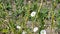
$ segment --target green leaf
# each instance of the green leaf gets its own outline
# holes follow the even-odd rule
[[[2,31],[3,33],[7,33],[9,31],[7,29],[3,29]]]

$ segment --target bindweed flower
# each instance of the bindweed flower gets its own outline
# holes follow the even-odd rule
[[[32,1],[27,1],[30,3]]]
[[[21,29],[21,27],[20,26],[16,26],[17,29]]]
[[[38,27],[35,27],[33,30],[35,33],[38,29]]]
[[[26,34],[28,32],[24,31],[23,30],[22,34]]]
[[[31,14],[31,15],[33,18],[36,14],[37,13],[33,11]]]
[[[46,34],[46,30],[41,30],[40,34]]]

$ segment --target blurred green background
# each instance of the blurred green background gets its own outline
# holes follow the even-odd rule
[[[49,31],[49,32],[47,32],[48,34],[57,34],[57,33],[59,34],[60,31],[60,0],[0,0],[0,34],[22,34],[23,31],[26,31],[27,33],[26,34],[40,34],[40,31],[43,30],[43,29],[47,31]],[[37,32],[33,32],[33,29],[34,27],[38,27],[39,30]],[[31,16],[31,14],[33,11],[36,12],[36,15],[33,17]],[[16,27],[19,26],[21,27],[21,29],[17,29]],[[50,31],[50,30],[52,30]],[[49,28],[49,29],[48,29]],[[50,32],[50,33],[49,33]]]

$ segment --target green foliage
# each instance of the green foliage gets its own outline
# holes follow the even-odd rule
[[[40,31],[46,28],[45,27],[47,27],[47,26],[43,26],[46,25],[44,21],[47,20],[47,22],[50,21],[49,23],[52,22],[51,24],[51,28],[53,25],[52,24],[54,24],[54,22],[53,21],[56,20],[56,21],[58,24],[56,24],[58,29],[60,29],[60,9],[56,9],[58,4],[60,3],[60,0],[56,0],[55,2],[54,0],[51,0],[51,2],[50,2],[51,4],[48,4],[48,1],[45,1],[44,2],[42,0],[39,0],[37,1],[38,0],[26,1],[26,3],[24,3],[25,2],[25,0],[5,0],[3,1],[3,0],[0,0],[0,30],[1,32],[6,33],[6,34],[9,33],[11,31],[11,33],[13,32],[14,34],[22,34],[22,31],[24,31],[24,30],[27,31],[28,34],[30,34],[30,33],[33,34],[31,30],[33,30],[34,27],[37,26],[39,29],[38,32],[36,32],[40,34]],[[36,13],[35,17],[32,17],[31,14],[34,10]],[[22,28],[21,30],[19,30],[16,28],[17,25],[20,25]],[[31,21],[31,24],[30,24],[31,26],[27,26],[27,23],[28,21]],[[6,24],[6,26],[5,27],[7,27],[8,25],[9,29],[7,28],[5,29],[5,28],[3,28],[3,26],[1,25]],[[55,10],[56,10],[56,13],[55,13]],[[50,18],[50,20],[47,19]],[[50,8],[48,8],[49,6]],[[30,27],[32,27],[31,29]],[[4,20],[7,20],[7,21]],[[50,6],[50,5],[52,5]],[[10,12],[12,12],[10,13]],[[4,21],[5,21],[5,22]],[[5,23],[6,22],[6,23]],[[29,25],[29,24],[28,24]],[[55,26],[54,26],[55,27]]]

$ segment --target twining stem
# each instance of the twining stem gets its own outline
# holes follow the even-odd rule
[[[42,9],[43,1],[44,0],[41,0],[41,3],[39,4],[38,13],[40,13],[41,7]],[[40,26],[39,28],[39,34],[40,34]],[[37,17],[37,16],[36,15],[36,17]],[[39,21],[40,21],[40,20],[39,19]]]
[[[54,10],[55,6],[54,8],[55,4],[54,6],[55,1],[53,2],[52,0],[52,5],[51,12],[52,16],[51,17],[51,31],[55,26],[54,19],[55,13],[54,15]],[[52,32],[52,34],[53,34],[53,33]]]
[[[41,7],[42,9],[43,0],[41,0],[40,6],[39,7],[38,12],[40,12]]]

